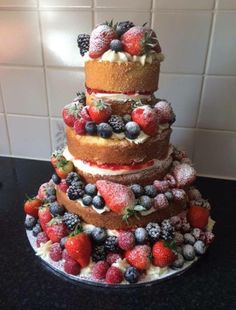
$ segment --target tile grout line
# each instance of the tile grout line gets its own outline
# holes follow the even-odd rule
[[[91,12],[92,16],[92,29],[94,29],[95,25],[95,14],[94,10],[95,4],[95,0],[92,0]]]

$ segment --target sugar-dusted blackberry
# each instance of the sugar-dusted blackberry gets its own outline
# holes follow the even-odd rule
[[[138,184],[132,184],[130,187],[133,192],[135,196],[135,198],[139,198],[140,197],[144,194],[144,190],[142,186]]]
[[[84,189],[86,194],[91,196],[95,196],[97,193],[97,189],[96,184],[93,184],[90,183],[86,184],[86,185]]]
[[[144,188],[145,194],[150,197],[153,198],[157,195],[158,192],[157,191],[156,187],[153,185],[146,185]]]
[[[118,245],[118,238],[115,236],[110,236],[106,239],[105,244],[105,250],[108,252],[118,253],[120,251]]]
[[[129,30],[130,28],[134,27],[134,26],[133,22],[127,21],[121,21],[123,22],[119,22],[116,27],[116,32],[118,36],[119,37]]]
[[[171,223],[169,219],[166,219],[162,221],[161,226],[161,238],[165,240],[170,240],[174,238],[174,228]]]
[[[67,193],[67,194],[70,200],[76,200],[83,197],[84,193],[84,190],[80,188],[79,188],[76,186],[72,185],[68,188]]]
[[[77,41],[78,47],[79,47],[81,56],[85,56],[84,55],[89,49],[89,47],[90,35],[86,34],[82,34],[78,35]]]
[[[119,133],[124,132],[125,126],[124,122],[122,117],[118,115],[111,115],[110,119],[108,121],[109,124],[112,128],[115,133]]]
[[[84,189],[85,185],[83,182],[84,181],[79,180],[81,181],[73,181],[71,185],[78,188],[83,189]]]
[[[146,230],[148,234],[149,239],[151,242],[155,242],[155,241],[159,240],[161,233],[161,229],[158,223],[155,223],[151,222],[146,226]]]
[[[76,182],[80,180],[80,176],[75,172],[70,172],[67,177],[66,180],[67,185],[69,186],[74,182]]]
[[[94,246],[92,253],[92,259],[94,262],[103,261],[105,260],[106,256],[106,251],[104,245],[98,245]]]
[[[65,212],[63,216],[63,220],[67,227],[69,231],[72,231],[76,228],[74,227],[80,223],[80,219],[78,215],[72,213],[66,212]]]

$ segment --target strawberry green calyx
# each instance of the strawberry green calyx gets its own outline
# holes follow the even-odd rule
[[[70,115],[75,116],[73,117],[78,118],[79,115],[83,107],[83,104],[72,103],[67,109],[69,114]]]
[[[97,100],[95,100],[94,103],[95,107],[99,110],[102,111],[100,110],[104,110],[108,108],[110,106],[102,100],[100,99]]]
[[[129,208],[127,208],[124,213],[122,217],[122,220],[126,222],[127,223],[128,223],[128,219],[132,216],[135,216],[138,220],[139,218],[137,214],[137,211],[133,209]]]
[[[152,33],[152,31],[146,31],[144,37],[141,41],[142,49],[142,55],[147,53],[155,46],[158,41],[157,42],[157,38],[154,37]]]
[[[58,161],[57,164],[56,164],[58,168],[62,168],[70,161],[67,161],[64,157]]]
[[[64,149],[59,149],[55,150],[52,154],[51,157],[56,157],[56,158],[64,156],[63,155],[63,153]]]
[[[176,251],[176,241],[174,240],[163,240],[164,244],[167,248],[169,248],[174,251]]]
[[[83,231],[82,227],[80,223],[78,223],[75,227],[75,228],[69,235],[69,237],[73,237],[83,232]]]
[[[51,225],[61,224],[63,221],[61,217],[58,216],[53,218],[47,223],[47,226],[53,226]]]

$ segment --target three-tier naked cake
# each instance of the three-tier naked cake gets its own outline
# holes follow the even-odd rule
[[[25,225],[30,242],[37,254],[55,269],[71,278],[89,283],[116,284],[142,283],[165,278],[183,271],[204,254],[214,238],[212,231],[214,222],[210,217],[210,205],[192,185],[196,177],[195,169],[184,151],[179,150],[170,144],[171,126],[175,120],[175,115],[169,102],[155,97],[154,93],[158,90],[158,84],[160,65],[164,58],[155,32],[146,26],[135,26],[132,22],[126,21],[115,24],[109,23],[98,24],[90,35],[84,34],[78,36],[78,45],[85,64],[85,92],[77,93],[77,97],[63,109],[63,117],[66,129],[67,144],[65,149],[55,151],[50,159],[55,171],[50,181],[40,186],[37,196],[25,202],[24,207],[26,214]]]

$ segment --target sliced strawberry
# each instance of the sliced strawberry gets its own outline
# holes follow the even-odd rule
[[[92,120],[98,124],[103,122],[107,122],[110,117],[112,113],[112,111],[110,105],[107,104],[101,100],[97,100],[99,101],[95,101],[88,109],[89,114]]]
[[[125,257],[130,265],[140,270],[144,270],[148,269],[150,265],[151,253],[151,248],[147,245],[137,245],[132,249],[128,251],[125,253]]]
[[[192,227],[197,228],[203,229],[207,226],[209,217],[209,209],[198,205],[193,205],[188,209],[187,216],[188,221]]]
[[[38,218],[38,212],[39,208],[42,204],[42,201],[40,199],[33,197],[35,198],[28,198],[24,204],[24,209],[25,213],[32,216],[36,218]]]
[[[157,115],[153,109],[146,105],[146,106],[139,107],[133,110],[131,117],[132,117],[132,120],[136,122],[147,135],[154,136],[156,135],[158,128],[158,120]]]
[[[128,212],[133,209],[135,198],[132,190],[126,186],[124,185],[104,180],[100,180],[95,183],[100,194],[104,199],[106,204],[113,212],[124,215]]]
[[[62,220],[61,218],[52,218],[46,225],[46,233],[49,239],[53,242],[60,242],[60,240],[68,234],[67,228],[65,224]]]
[[[39,210],[38,214],[39,218],[39,221],[41,226],[44,231],[46,231],[46,225],[52,218],[52,216],[50,212],[49,207],[41,207]]]
[[[171,265],[175,260],[176,258],[176,254],[173,250],[173,245],[175,244],[167,241],[161,240],[155,243],[152,249],[153,259],[153,263],[155,266],[164,267]]]

